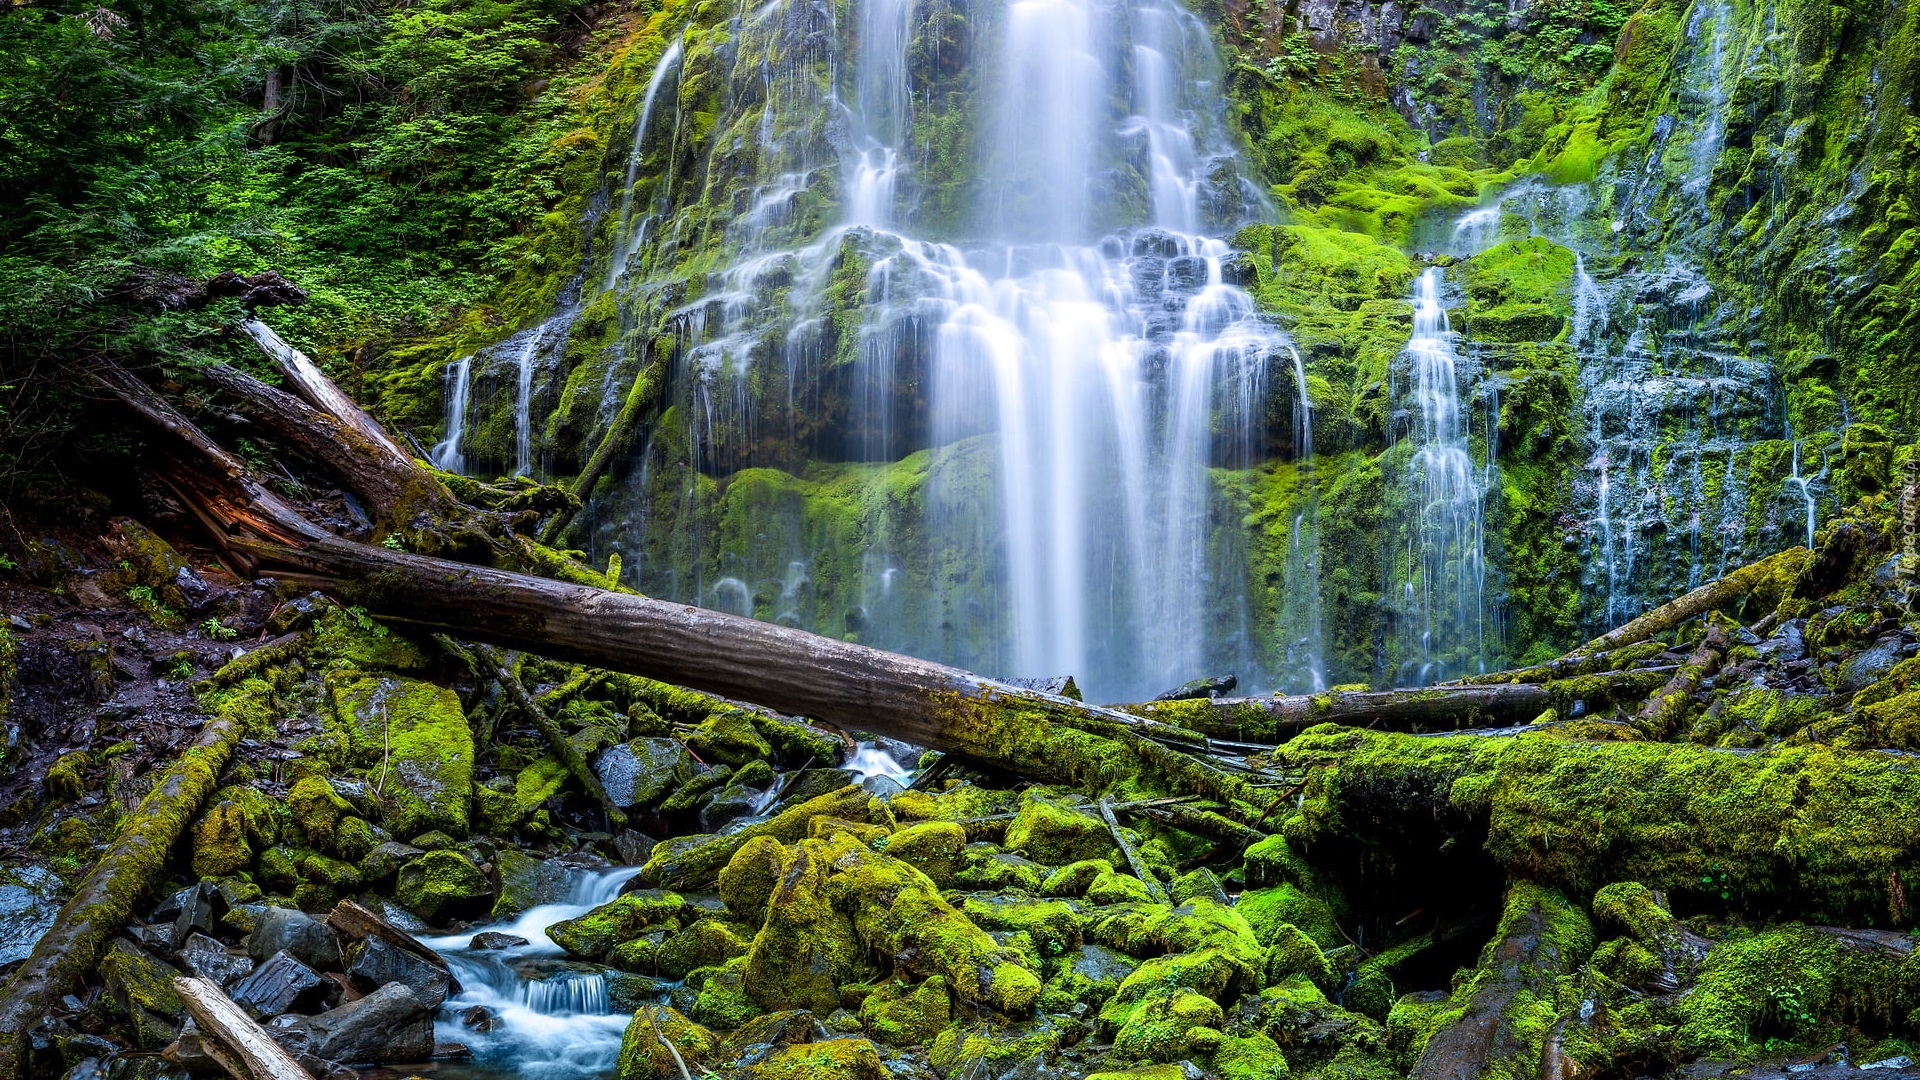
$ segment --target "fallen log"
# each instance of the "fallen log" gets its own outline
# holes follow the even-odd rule
[[[1658,741],[1668,738],[1693,705],[1693,697],[1703,682],[1718,669],[1728,644],[1727,636],[1720,626],[1712,624],[1691,657],[1646,704],[1635,718],[1635,725],[1647,738]]]
[[[444,958],[413,936],[357,902],[349,899],[338,902],[325,921],[328,926],[349,940],[377,938],[420,959],[448,976],[457,993],[458,986]]]
[[[222,363],[202,369],[201,374],[235,402],[241,413],[278,439],[331,470],[363,501],[378,523],[401,529],[408,538],[470,525],[476,515],[431,474],[384,439],[372,438],[361,428]],[[482,548],[491,544],[484,531],[474,528]]]
[[[1546,683],[1525,682],[1306,695],[1160,701],[1116,707],[1134,715],[1145,716],[1221,738],[1275,745],[1313,726],[1326,723],[1411,733],[1526,724],[1550,708],[1562,708],[1581,700],[1590,708],[1641,696],[1664,681],[1665,668],[1656,676],[1643,669],[1588,675]]]
[[[1567,658],[1577,658],[1641,642],[1702,614],[1728,606],[1745,597],[1776,573],[1795,578],[1812,558],[1812,551],[1797,546],[1739,568],[1651,611],[1591,641],[1567,654]]]
[[[174,988],[201,1031],[216,1040],[224,1053],[216,1053],[212,1045],[206,1048],[237,1080],[312,1080],[311,1075],[257,1023],[212,981],[197,977],[178,977],[173,980]]]
[[[1462,686],[1548,682],[1624,669],[1658,656],[1665,648],[1657,643],[1644,642],[1607,652],[1570,656],[1527,667],[1470,676],[1440,685],[1447,686]]]
[[[497,649],[486,645],[477,645],[473,652],[518,708],[538,729],[567,770],[602,808],[614,830],[625,829],[627,819],[621,808],[614,803],[584,757],[546,712],[531,696]]]
[[[241,327],[276,367],[296,394],[315,409],[335,417],[366,439],[384,446],[388,452],[405,457],[404,452],[378,424],[331,381],[310,358],[281,339],[273,330],[257,319],[248,319]]]
[[[1142,859],[1122,830],[1115,815],[1111,797],[1102,796],[1097,805],[1100,817],[1106,825],[1110,834],[1136,878],[1143,882],[1151,899],[1157,903],[1168,903],[1168,895],[1164,887]]]
[[[109,942],[127,923],[136,904],[159,878],[171,849],[213,789],[240,735],[240,721],[218,713],[207,722],[198,738],[176,760],[131,813],[112,844],[55,917],[54,922],[6,984],[0,1006],[0,1078],[11,1080],[28,1075],[28,1029],[54,1009],[61,996],[77,992],[103,955]]]

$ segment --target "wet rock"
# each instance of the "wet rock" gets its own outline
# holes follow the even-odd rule
[[[338,942],[332,930],[323,922],[301,911],[288,908],[269,906],[260,911],[247,942],[247,952],[254,960],[265,961],[277,953],[285,953],[312,968],[321,970],[338,969],[341,959]]]
[[[371,883],[383,881],[395,875],[401,866],[425,854],[423,849],[399,842],[387,841],[376,846],[361,860],[360,869],[363,881]]]
[[[434,1049],[432,1013],[406,985],[391,982],[363,998],[308,1019],[303,1026],[306,1051],[316,1057],[344,1064],[374,1064],[424,1061],[432,1056]]]
[[[693,759],[678,741],[667,738],[640,738],[606,748],[595,761],[594,769],[611,800],[621,807],[650,806],[657,802],[673,787],[691,777],[696,770]]]
[[[275,610],[267,621],[266,628],[273,635],[284,635],[307,627],[330,603],[322,593],[316,591],[296,599],[288,601]]]
[[[173,925],[169,923],[159,923],[140,926],[128,927],[127,933],[135,942],[144,948],[162,954],[174,952],[177,941]]]
[[[0,884],[0,966],[16,963],[29,955],[35,942],[50,928],[61,904],[58,878],[51,871],[39,866],[28,865],[8,873],[4,884]]]
[[[406,985],[427,1010],[437,1009],[449,995],[451,979],[447,969],[378,936],[371,936],[348,945],[345,972],[361,987],[377,987],[392,983]]]
[[[285,952],[275,952],[256,970],[231,988],[231,998],[256,1017],[268,1017],[291,1011],[303,1011],[319,1007],[324,1001],[327,982],[310,967]]]
[[[492,883],[468,857],[456,851],[430,851],[402,867],[398,873],[396,893],[400,901],[422,918],[429,920],[441,920],[490,910],[493,894]]]
[[[529,944],[528,939],[515,935],[494,931],[489,931],[474,935],[469,944],[469,948],[476,950],[501,950],[522,947]]]
[[[573,955],[589,959],[602,958],[617,945],[638,936],[646,928],[679,916],[685,909],[685,903],[678,894],[657,890],[637,890],[620,896],[571,920],[566,920],[549,927],[546,932],[549,938]]]
[[[417,680],[369,676],[349,684],[333,684],[333,706],[361,759],[370,764],[387,762],[391,778],[385,787],[384,826],[394,835],[411,836],[436,828],[464,834],[470,821],[475,753],[472,732],[455,691]]]
[[[1155,701],[1168,701],[1216,698],[1232,692],[1237,686],[1237,676],[1230,674],[1216,677],[1199,679],[1183,684],[1156,697]]]
[[[111,944],[98,969],[105,989],[130,1017],[135,1041],[144,1048],[156,1048],[166,1045],[174,1037],[174,1026],[185,1013],[184,1005],[174,988],[173,981],[181,972],[121,937]]]
[[[1841,665],[1834,689],[1842,694],[1861,690],[1882,678],[1904,658],[1904,640],[1896,634],[1880,637],[1869,647],[1854,655]]]
[[[700,811],[699,818],[702,831],[712,833],[720,832],[728,824],[755,816],[769,800],[767,791],[730,783],[710,798]]]
[[[616,1013],[630,1013],[643,1005],[661,1003],[676,985],[676,981],[607,968],[603,973],[610,1003]]]
[[[568,867],[555,862],[533,858],[511,847],[500,849],[495,860],[500,886],[492,911],[494,917],[505,917],[545,904],[556,903],[565,900],[571,887],[571,873]]]
[[[885,846],[887,854],[915,867],[942,889],[952,888],[960,857],[967,844],[966,830],[957,823],[934,821],[918,823],[901,829],[891,835]]]
[[[179,951],[179,958],[183,966],[195,975],[205,978],[223,987],[252,973],[255,965],[250,957],[230,951],[218,941],[206,935],[196,933],[191,935]]]
[[[461,1015],[461,1021],[462,1025],[472,1030],[480,1032],[491,1032],[499,1022],[498,1016],[484,1006],[476,1005],[464,1011]]]
[[[860,1007],[860,1019],[865,1032],[880,1043],[900,1047],[929,1044],[951,1020],[950,990],[944,977],[935,975],[914,987],[901,980],[891,980],[869,995]]]

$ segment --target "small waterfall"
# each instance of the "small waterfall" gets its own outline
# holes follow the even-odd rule
[[[604,289],[615,288],[632,256],[646,240],[645,220],[639,229],[634,229],[632,204],[634,188],[639,179],[643,153],[657,96],[669,73],[676,69],[683,52],[683,39],[677,37],[663,52],[650,77],[644,92],[642,107],[637,117],[621,195],[620,211],[614,247],[616,254],[610,262]]]
[[[1305,509],[1293,518],[1285,576],[1282,626],[1288,642],[1287,681],[1292,689],[1315,693],[1327,689],[1321,599],[1321,555],[1318,527],[1319,496],[1312,437],[1312,400],[1303,362],[1298,350],[1289,345],[1295,384],[1295,402],[1293,411],[1294,459],[1305,493]]]
[[[515,462],[512,476],[529,476],[532,472],[532,410],[533,382],[536,360],[545,341],[550,323],[544,323],[529,334],[516,359],[516,387],[514,421],[515,441]]]
[[[1415,506],[1408,571],[1401,593],[1411,608],[1402,614],[1407,623],[1403,661],[1416,663],[1416,681],[1429,682],[1484,669],[1488,645],[1483,486],[1469,449],[1459,386],[1459,359],[1441,296],[1443,270],[1432,266],[1417,280],[1414,301],[1414,331],[1405,351],[1409,361],[1414,406],[1409,487]]]
[[[1797,489],[1804,501],[1805,517],[1804,544],[1809,548],[1814,548],[1817,510],[1816,501],[1810,486],[1811,482],[1817,478],[1803,476],[1801,472],[1802,441],[1795,440],[1792,446],[1791,474],[1784,483]]]
[[[444,958],[463,989],[446,1002],[435,1025],[438,1041],[466,1043],[479,1063],[527,1080],[596,1080],[612,1073],[629,1015],[614,1012],[606,978],[591,966],[574,963],[545,934],[547,928],[614,899],[637,868],[580,872],[566,901],[536,907],[506,922],[447,937],[423,939]],[[492,930],[524,938],[529,944],[508,949],[474,950],[469,947],[473,935]],[[490,1013],[494,1026],[482,1033],[463,1024],[462,1016],[477,1006]]]
[[[472,355],[467,355],[448,365],[443,374],[445,385],[445,437],[430,449],[430,460],[436,467],[454,473],[462,473],[465,469],[465,460],[460,446],[464,435],[471,387]]]

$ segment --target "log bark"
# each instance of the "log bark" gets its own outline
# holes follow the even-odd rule
[[[336,932],[351,939],[377,938],[422,960],[453,978],[451,971],[443,958],[410,934],[400,929],[369,909],[351,899],[338,902],[325,921]],[[458,984],[456,979],[453,983],[454,992],[458,992]]]
[[[1649,660],[1664,651],[1664,647],[1651,643],[1639,643],[1611,651],[1564,657],[1533,666],[1470,676],[1441,685],[1452,686],[1467,686],[1549,682],[1618,670]]]
[[[311,1075],[257,1023],[212,981],[196,977],[174,978],[174,986],[190,1014],[203,1033],[216,1039],[231,1057],[237,1058],[244,1070],[236,1069],[230,1061],[222,1061],[237,1080],[312,1080]]]
[[[131,814],[114,842],[86,877],[6,985],[0,1013],[0,1078],[11,1080],[28,1075],[28,1029],[52,1011],[61,996],[77,992],[100,959],[111,939],[127,924],[135,904],[155,885],[172,847],[212,791],[241,733],[238,721],[218,715],[207,722],[198,739],[173,764]]]
[[[1104,795],[1098,802],[1098,810],[1112,837],[1135,876],[1144,883],[1151,899],[1157,903],[1167,903],[1169,899],[1165,889],[1143,861],[1120,827],[1114,812],[1112,800]]]
[[[615,831],[625,828],[627,819],[623,811],[614,803],[585,759],[562,730],[530,695],[497,649],[483,644],[474,649],[475,654],[524,715],[532,722],[549,744],[560,761],[595,801],[601,805]]]
[[[1641,642],[1707,612],[1726,607],[1743,598],[1771,575],[1792,568],[1795,572],[1813,556],[1807,548],[1792,548],[1742,567],[1713,582],[1706,584],[1591,641],[1568,654],[1567,658],[1577,658]]]
[[[435,478],[386,440],[371,438],[360,428],[225,364],[204,368],[201,374],[235,401],[243,415],[269,432],[273,437],[328,468],[361,499],[379,522],[414,529],[431,528],[475,516]]]
[[[1650,739],[1661,741],[1667,739],[1692,707],[1693,697],[1703,682],[1718,669],[1728,644],[1727,636],[1720,626],[1713,624],[1689,659],[1645,705],[1635,718],[1635,726]]]
[[[1330,723],[1411,732],[1527,723],[1556,702],[1554,692],[1544,685],[1518,684],[1243,698],[1195,699],[1120,706],[1130,713],[1164,720],[1213,736],[1253,742],[1278,743],[1315,724]]]
[[[403,452],[385,430],[335,385],[310,358],[281,339],[273,330],[257,319],[248,319],[241,327],[274,363],[296,395],[321,412],[331,415],[369,440],[384,445],[389,452],[404,456]]]

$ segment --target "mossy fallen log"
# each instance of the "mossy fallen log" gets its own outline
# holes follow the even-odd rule
[[[1727,635],[1719,625],[1711,626],[1690,658],[1644,706],[1635,719],[1635,726],[1647,737],[1654,740],[1666,740],[1693,707],[1693,697],[1703,682],[1717,670],[1724,656],[1728,642]]]
[[[625,829],[627,819],[621,808],[614,803],[580,751],[528,692],[497,649],[486,645],[476,645],[473,651],[490,675],[547,741],[556,756],[580,785],[601,807],[613,829]]]
[[[52,1011],[60,997],[77,992],[105,952],[109,942],[127,924],[136,903],[157,883],[170,851],[210,795],[242,732],[242,710],[217,709],[193,744],[181,753],[129,816],[105,854],[83,880],[28,957],[7,982],[0,1004],[0,1079],[27,1077],[29,1029]]]
[[[1754,593],[1764,591],[1776,602],[1787,594],[1813,559],[1813,553],[1805,547],[1795,547],[1739,568],[1651,611],[1591,641],[1567,654],[1568,658],[1584,657],[1642,642],[1707,612],[1728,607]]]
[[[1920,761],[1904,755],[1809,746],[1753,752],[1635,741],[1581,741],[1578,723],[1504,737],[1463,734],[1438,738],[1327,727],[1305,733],[1274,753],[1283,766],[1308,772],[1299,806],[1280,830],[1308,858],[1363,875],[1395,858],[1394,843],[1480,847],[1509,875],[1584,896],[1609,883],[1633,880],[1664,891],[1689,909],[1870,924],[1898,906],[1907,883],[1920,877]]]
[[[257,319],[247,319],[241,328],[274,364],[297,395],[316,410],[334,417],[371,442],[382,445],[391,453],[405,457],[404,453],[385,430],[334,384],[309,357],[280,338],[273,330]]]

